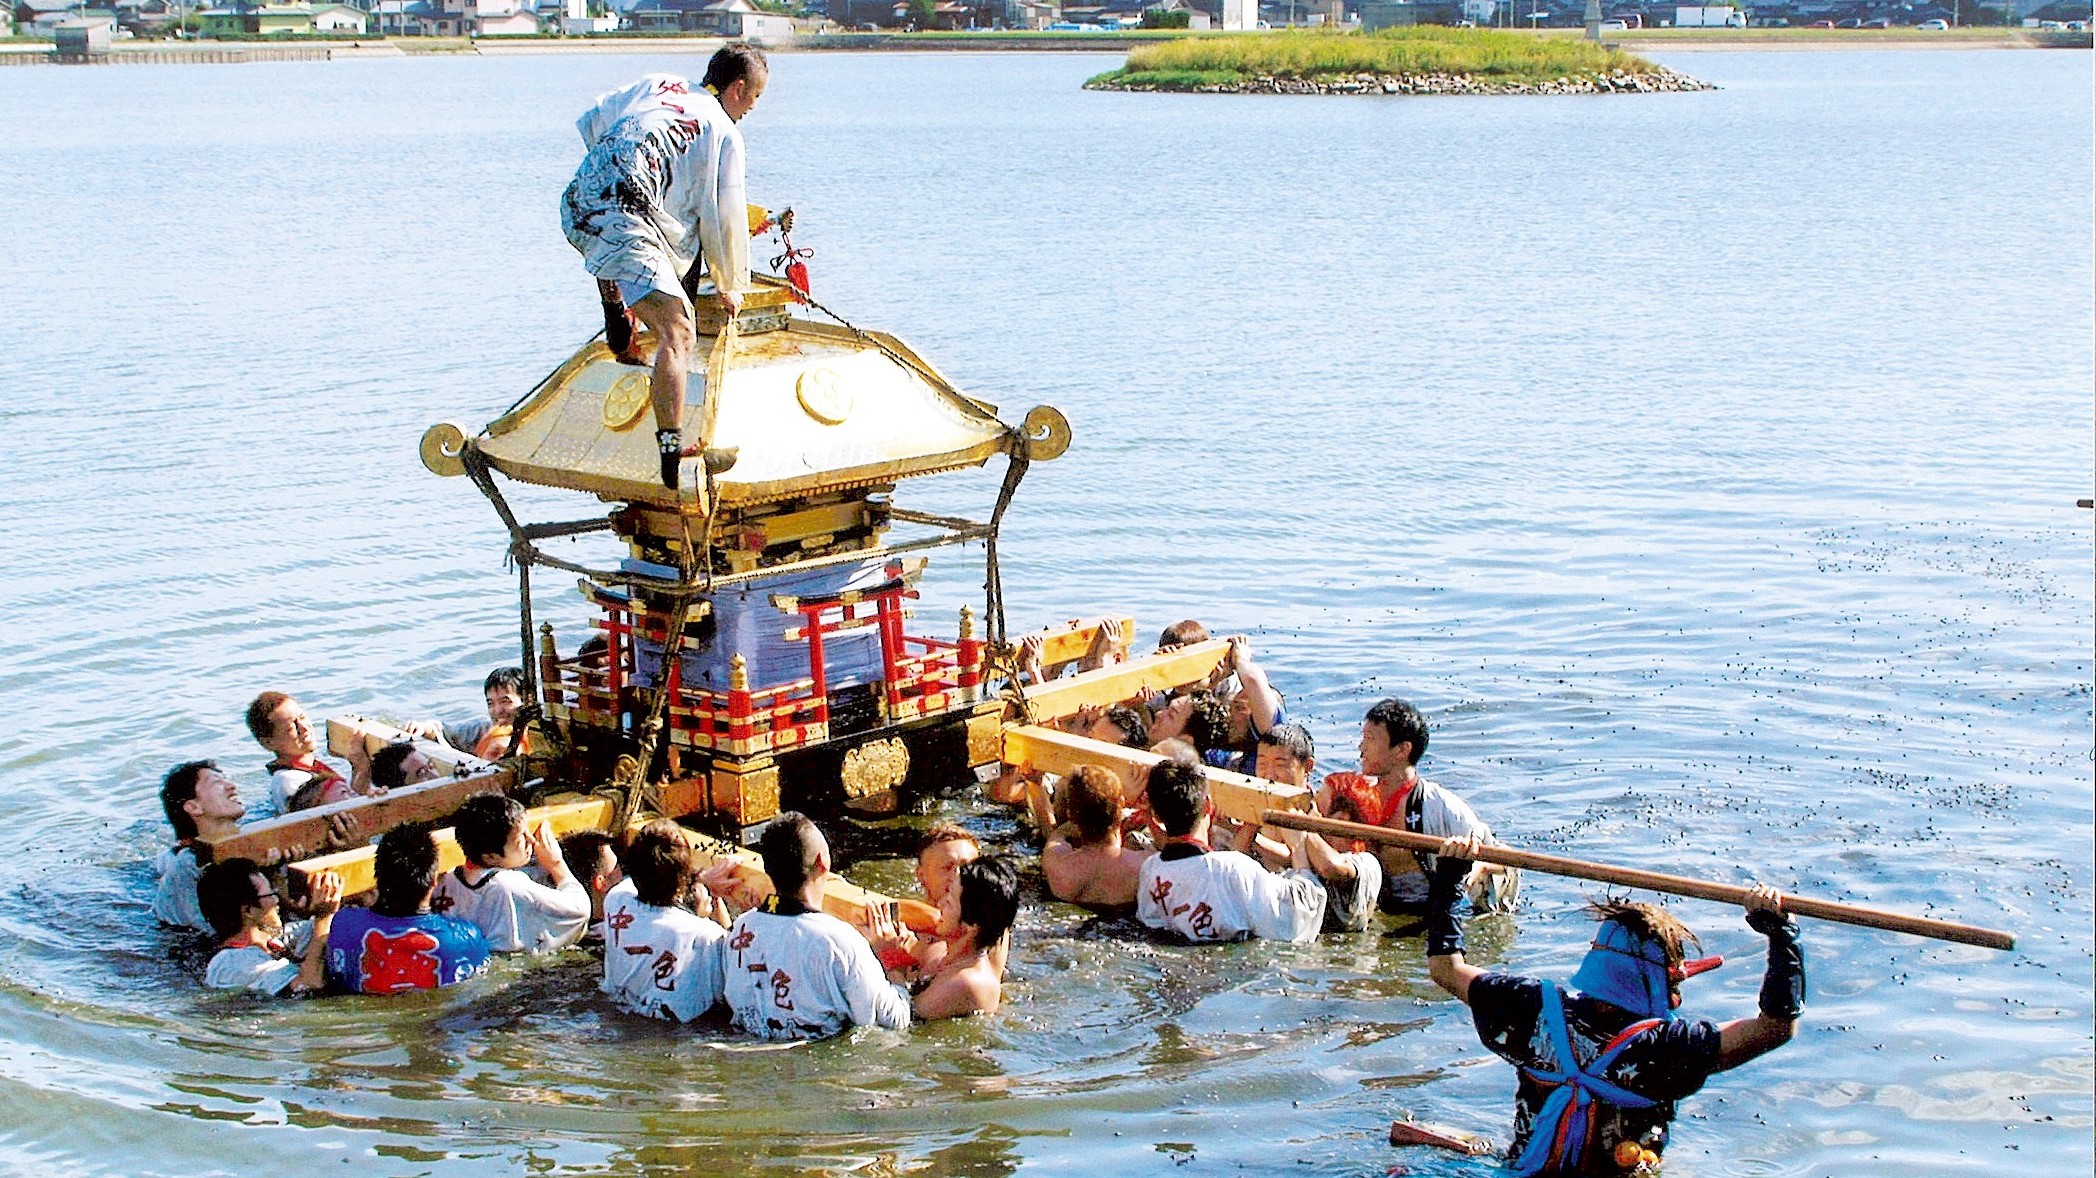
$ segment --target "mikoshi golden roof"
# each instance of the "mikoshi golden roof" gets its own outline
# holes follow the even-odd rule
[[[715,480],[720,505],[752,504],[980,465],[1009,448],[1012,427],[999,420],[994,407],[966,397],[904,343],[888,335],[793,319],[780,329],[756,333],[698,337],[683,426],[686,445],[737,451],[735,464]],[[620,364],[601,340],[582,347],[521,404],[472,439],[491,467],[520,482],[586,491],[612,500],[703,505],[704,481],[697,459],[687,459],[681,495],[662,486],[649,394],[650,369]],[[424,434],[423,462],[436,474],[463,474],[464,428],[441,422]],[[1052,407],[1029,412],[1024,427],[1029,458],[1044,460],[1061,454],[1069,439],[1068,426]]]

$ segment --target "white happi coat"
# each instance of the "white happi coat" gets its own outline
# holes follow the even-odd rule
[[[1177,843],[1144,861],[1139,872],[1136,917],[1149,928],[1171,931],[1192,942],[1221,942],[1256,937],[1297,942],[1308,942],[1320,932],[1327,901],[1325,889],[1314,873],[1293,869],[1280,873],[1270,872],[1248,855],[1228,850],[1188,854],[1189,844]]]
[[[911,1007],[905,990],[888,982],[876,955],[862,934],[843,921],[820,911],[786,915],[751,910],[738,918],[723,944],[723,987],[737,1029],[767,1039],[803,1039],[827,1037],[856,1024],[902,1029],[910,1025]]]
[[[678,907],[659,907],[641,901],[630,879],[613,888],[605,898],[603,991],[626,1011],[684,1023],[699,1017],[722,998],[722,961],[719,943],[727,938],[727,931],[713,920]]]
[[[441,876],[431,902],[431,911],[466,920],[481,929],[491,951],[541,954],[558,951],[578,941],[585,932],[590,913],[590,899],[584,884],[571,878],[566,886],[556,889],[532,880],[519,870],[505,869],[486,873],[475,886],[465,883],[462,867]]]
[[[738,292],[750,285],[743,142],[737,127],[712,93],[671,74],[649,74],[623,89],[603,95],[576,125],[589,152],[563,198],[563,226],[572,245],[584,254],[585,268],[597,278],[650,287],[681,298],[680,273],[703,252],[719,289]]]

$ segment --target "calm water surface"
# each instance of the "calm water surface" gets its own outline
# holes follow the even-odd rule
[[[1249,633],[1335,767],[1349,766],[1358,714],[1383,693],[1419,700],[1436,725],[1428,767],[1523,844],[2013,928],[2023,947],[2003,955],[1818,924],[1808,932],[1814,998],[1798,1042],[1690,1101],[1668,1169],[1689,1175],[2087,1174],[2091,1161],[2091,517],[2072,503],[2091,492],[2091,75],[2086,53],[1825,53],[1684,56],[1717,93],[1592,99],[1321,100],[1085,94],[1076,85],[1106,59],[1056,55],[786,56],[749,124],[753,195],[800,209],[819,294],[855,319],[897,331],[1010,415],[1043,400],[1068,411],[1078,444],[1029,479],[1006,531],[1014,625],[1131,609],[1146,633],[1182,615]],[[590,286],[556,228],[554,201],[579,155],[570,120],[601,89],[694,59],[613,56],[0,72],[0,190],[13,217],[0,260],[0,715],[0,1171],[43,1174],[776,1172],[996,1174],[1014,1170],[1487,1173],[1383,1144],[1395,1114],[1505,1133],[1512,1079],[1425,980],[1417,939],[1394,927],[1306,946],[1158,949],[1039,903],[1023,916],[1006,1012],[993,1019],[756,1054],[607,1011],[580,954],[419,999],[262,1005],[200,993],[197,955],[153,927],[145,907],[159,775],[178,759],[214,755],[263,788],[239,710],[258,688],[290,687],[314,710],[468,716],[483,672],[513,658],[514,609],[496,521],[467,484],[422,473],[414,442],[435,419],[487,422],[596,327]],[[1520,921],[1479,927],[1479,956],[1542,972],[1568,971],[1585,941],[1578,886],[1538,879]],[[1691,988],[1696,1013],[1750,1013],[1760,952],[1733,909],[1683,901],[1680,913],[1735,963]],[[952,476],[906,494],[930,510],[986,508],[995,476]],[[936,570],[927,615],[968,600],[974,558]],[[550,578],[538,608],[575,642],[581,603]],[[571,518],[590,503],[520,495],[543,518]],[[900,889],[903,864],[867,861],[858,878]],[[956,802],[951,811],[1000,836],[1003,817]]]

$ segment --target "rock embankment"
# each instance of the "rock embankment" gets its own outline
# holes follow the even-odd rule
[[[1175,91],[1199,93],[1385,95],[1462,94],[1466,95],[1646,93],[1708,91],[1716,86],[1660,66],[1650,71],[1565,76],[1539,82],[1515,82],[1480,78],[1467,74],[1358,74],[1325,76],[1311,79],[1262,75],[1228,83],[1187,85],[1151,83],[1138,80],[1096,80],[1087,84],[1088,89],[1138,91]]]

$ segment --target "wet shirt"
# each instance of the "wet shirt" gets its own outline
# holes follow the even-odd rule
[[[910,1004],[905,990],[888,982],[871,946],[859,932],[841,920],[820,911],[788,915],[753,910],[739,917],[722,945],[723,986],[736,1028],[766,1039],[810,1039],[830,1036],[857,1024],[904,1030],[910,1023]]]
[[[274,808],[273,815],[287,815],[297,810],[340,801],[355,796],[348,779],[316,757],[301,765],[278,760],[272,761],[267,767],[271,780],[270,803]]]
[[[632,881],[624,881],[606,894],[602,990],[626,1011],[685,1023],[697,1018],[723,998],[721,943],[728,932],[713,920],[678,907],[660,907],[640,901]]]
[[[164,925],[192,929],[208,934],[214,931],[201,913],[198,903],[196,886],[201,870],[194,845],[184,843],[163,851],[155,863],[158,879],[153,906],[154,916]]]
[[[1325,889],[1314,874],[1294,869],[1280,873],[1270,872],[1249,856],[1235,851],[1205,851],[1186,843],[1173,843],[1143,862],[1138,874],[1137,917],[1145,925],[1201,944],[1257,937],[1295,942],[1311,941],[1321,929],[1327,901]]]
[[[1433,782],[1421,778],[1397,805],[1397,812],[1388,815],[1382,825],[1441,838],[1475,835],[1490,842],[1491,830],[1463,799]],[[1417,856],[1403,849],[1392,849],[1381,856],[1385,872],[1385,895],[1396,904],[1409,907],[1426,903],[1433,855]]]
[[[1675,1102],[1698,1091],[1716,1069],[1719,1056],[1719,1029],[1708,1020],[1677,1020],[1664,1023],[1633,1039],[1601,1076],[1621,1088],[1659,1103],[1644,1109],[1621,1108],[1596,1101],[1597,1117],[1586,1158],[1587,1169],[1565,1168],[1557,1173],[1618,1173],[1612,1159],[1618,1143],[1631,1140],[1656,1153],[1664,1153],[1668,1126],[1675,1114]],[[1542,1021],[1542,986],[1551,983],[1510,974],[1488,973],[1472,981],[1468,998],[1481,1043],[1511,1064],[1559,1071],[1555,1047]],[[1615,1008],[1574,994],[1563,1001],[1568,1035],[1579,1066],[1589,1065],[1617,1033],[1638,1020]],[[1508,1157],[1517,1157],[1526,1147],[1537,1115],[1552,1089],[1523,1071],[1517,1083],[1514,1137]]]
[[[557,889],[535,881],[519,870],[505,869],[484,873],[477,882],[469,884],[461,867],[442,875],[431,901],[431,911],[463,919],[480,929],[490,950],[500,953],[523,952],[538,954],[558,951],[578,941],[587,929],[591,904],[585,885],[571,878],[565,886]]]
[[[480,929],[463,920],[434,912],[402,917],[381,915],[367,908],[343,907],[334,918],[324,962],[330,989],[351,993],[386,994],[438,988],[479,976],[486,970],[491,951]]]
[[[300,975],[300,959],[313,934],[310,922],[300,921],[285,926],[281,936],[265,945],[249,945],[221,948],[208,963],[204,980],[205,986],[214,989],[247,991],[273,997],[285,994]]]

